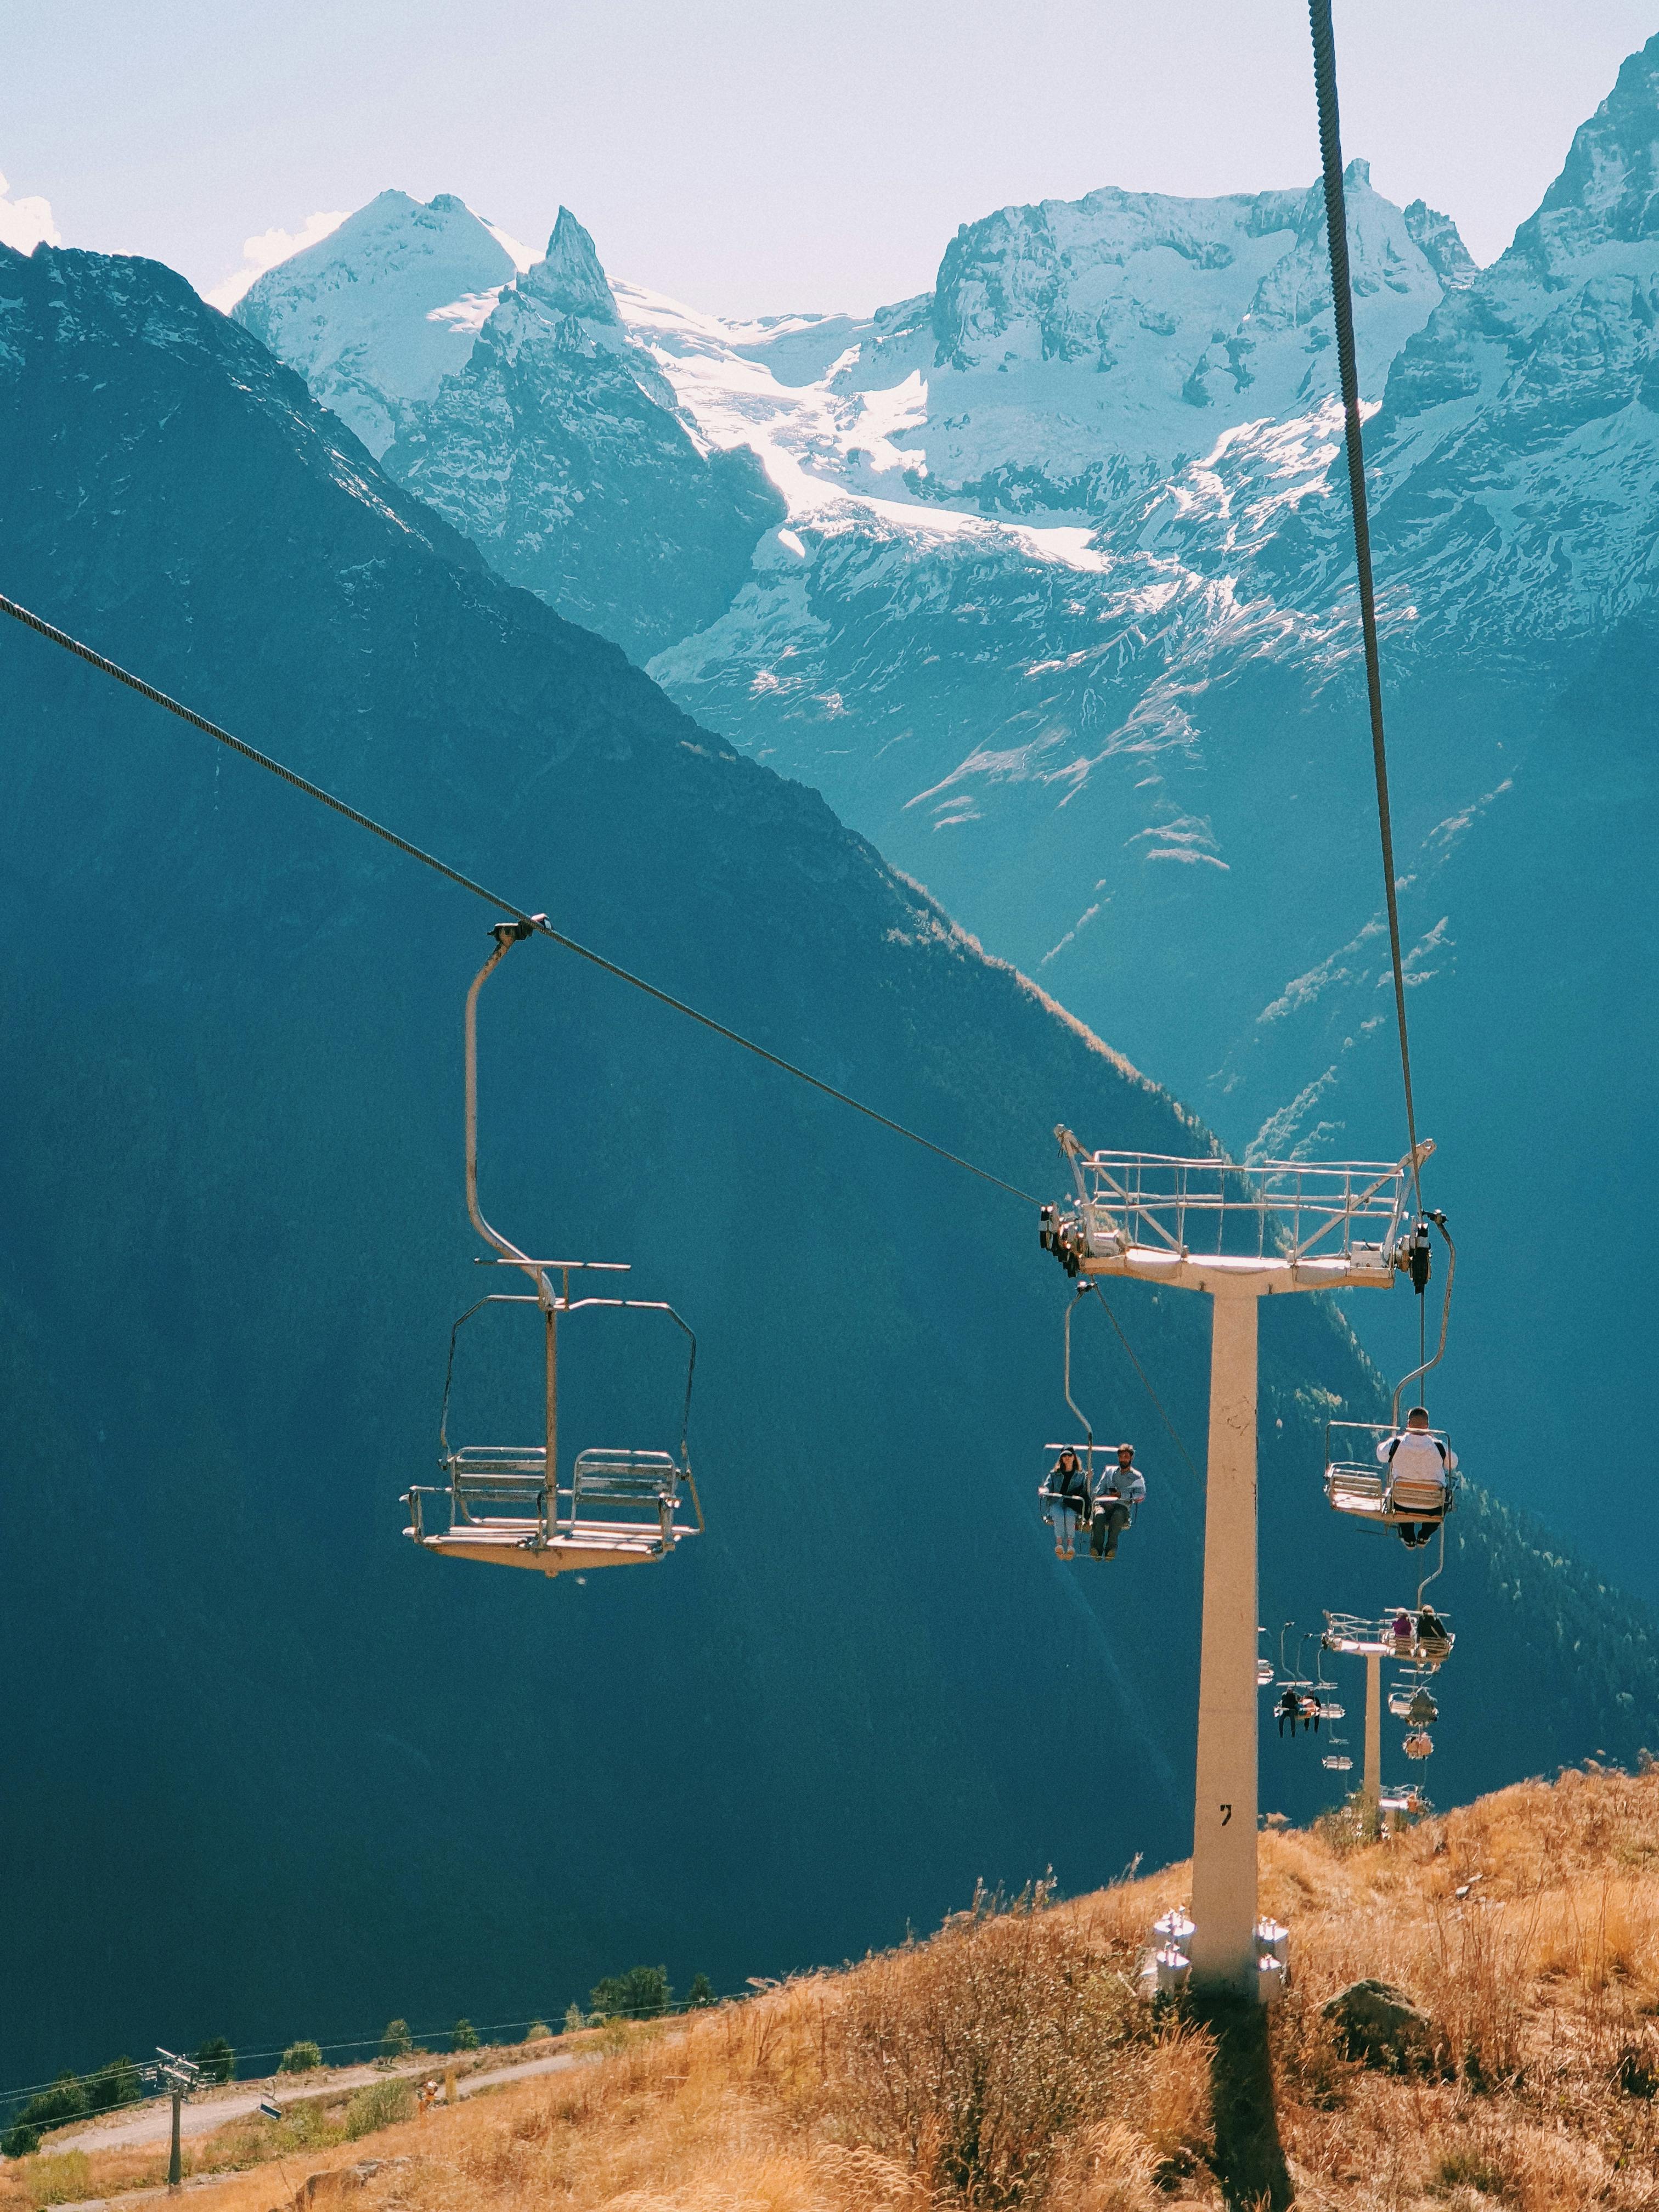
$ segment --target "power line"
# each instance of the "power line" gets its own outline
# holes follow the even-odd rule
[[[0,594],[0,611],[255,764],[463,889],[620,981],[879,1125],[1032,1206],[1040,1202],[1031,1194],[861,1102],[554,928],[546,919],[499,895],[159,690],[17,603]]]
[[[1422,1208],[1386,757],[1379,656],[1354,336],[1331,0],[1309,0],[1333,292],[1373,753],[1403,1085],[1414,1193],[1419,1213]]]

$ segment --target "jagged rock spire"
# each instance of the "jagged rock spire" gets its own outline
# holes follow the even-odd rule
[[[591,235],[567,207],[561,206],[545,258],[520,280],[520,289],[554,310],[589,321],[616,325],[619,320],[615,301]]]

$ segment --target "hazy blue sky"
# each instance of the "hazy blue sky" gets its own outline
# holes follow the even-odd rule
[[[1297,0],[840,0],[832,7],[788,0],[292,0],[286,5],[192,0],[0,0],[0,165],[14,197],[44,197],[66,243],[155,254],[207,288],[238,267],[249,234],[299,228],[318,210],[350,210],[389,185],[424,198],[447,189],[538,247],[563,200],[586,221],[612,272],[720,312],[868,307],[927,287],[955,226],[1007,202],[1078,195],[1101,184],[1198,194],[1310,181],[1316,166],[1305,7]],[[1659,28],[1657,0],[1336,0],[1346,150],[1369,156],[1377,187],[1401,201],[1420,195],[1455,216],[1478,259],[1499,252],[1559,167],[1573,129],[1607,93],[1622,57]]]

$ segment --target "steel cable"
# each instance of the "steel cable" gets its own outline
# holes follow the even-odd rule
[[[1105,1297],[1097,1277],[1087,1285],[1093,1290],[1159,1417],[1176,1445],[1194,1479],[1202,1486],[1203,1481],[1182,1438],[1164,1409]]]
[[[476,896],[632,988],[904,1139],[1034,1206],[1040,1202],[1028,1193],[846,1093],[553,927],[544,918],[501,896],[185,705],[17,603],[0,594],[0,611],[255,764]]]
[[[1331,0],[1309,0],[1339,367],[1345,419],[1345,441],[1354,534],[1370,717],[1405,1103],[1415,1200],[1419,1214],[1422,1208],[1385,745],[1378,644],[1353,324]]]

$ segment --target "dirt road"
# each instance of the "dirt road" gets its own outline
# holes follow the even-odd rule
[[[430,2057],[388,2069],[368,2065],[343,2068],[319,2075],[232,2084],[200,2093],[181,2112],[181,2136],[187,2138],[209,2134],[234,2119],[252,2114],[266,2100],[283,2106],[330,2098],[391,2077],[416,2081],[435,2076],[441,2079],[451,2059]],[[83,2126],[47,2135],[41,2146],[47,2153],[76,2149],[89,2153],[167,2142],[172,2127],[170,2100],[163,2096],[104,2117]],[[457,2075],[458,2098],[464,2098],[502,2081],[520,2080],[561,2070],[577,2063],[577,2054],[565,2051],[520,2061],[490,2061],[476,2071]]]

